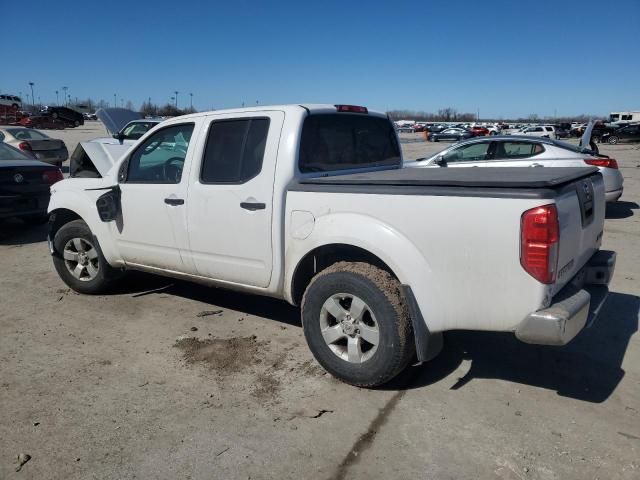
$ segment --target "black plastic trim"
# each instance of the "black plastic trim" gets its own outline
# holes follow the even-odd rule
[[[374,185],[343,185],[321,184],[306,184],[295,181],[290,183],[287,190],[293,192],[337,193],[358,194],[409,195],[436,196],[467,197],[498,198],[533,199],[551,199],[558,196],[558,192],[553,189],[540,189],[472,187],[449,186],[451,187],[427,186]]]
[[[431,334],[425,322],[412,290],[410,286],[406,285],[402,285],[402,289],[406,300],[412,323],[416,349],[416,355],[419,362],[425,362],[430,360],[436,356],[442,348],[442,334]]]

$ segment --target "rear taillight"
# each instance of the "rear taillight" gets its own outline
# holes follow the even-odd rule
[[[367,108],[363,106],[347,105],[335,105],[336,108],[338,112],[360,113],[368,114],[368,110]]]
[[[585,163],[591,165],[599,167],[603,167],[615,169],[618,169],[618,165],[616,159],[606,158],[591,158],[583,160]]]
[[[549,284],[555,282],[557,266],[559,245],[559,229],[557,208],[554,204],[550,204],[525,211],[521,218],[521,244],[520,259],[522,267],[533,277],[542,283]]]
[[[23,142],[25,141],[18,143],[18,148],[22,150],[28,151],[32,151],[31,145],[27,142]]]
[[[44,172],[42,177],[44,181],[50,185],[52,185],[59,181],[63,180],[64,178],[62,171],[59,169],[55,169],[51,170],[47,170]]]

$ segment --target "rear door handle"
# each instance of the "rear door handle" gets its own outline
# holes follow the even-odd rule
[[[167,204],[173,206],[183,205],[184,203],[184,199],[174,198],[165,198],[164,201]]]
[[[266,208],[266,204],[264,203],[250,202],[241,202],[240,205],[241,208],[245,209],[250,211],[263,210]]]
[[[529,166],[531,167],[542,167],[544,166],[538,163],[534,163]]]

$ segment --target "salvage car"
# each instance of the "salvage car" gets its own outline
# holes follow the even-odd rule
[[[142,113],[122,108],[107,108],[97,110],[96,114],[97,118],[101,121],[111,136],[96,138],[91,141],[100,145],[100,148],[114,161],[118,159],[142,136],[164,120],[161,118],[144,118]]]
[[[37,116],[31,116],[25,117],[19,120],[18,123],[20,125],[31,128],[44,129],[54,129],[61,130],[71,125],[67,121],[49,116],[35,115]]]
[[[55,269],[63,281],[78,293],[95,294],[106,292],[126,270],[139,270],[283,299],[301,307],[303,333],[315,358],[329,372],[344,382],[367,388],[390,381],[413,360],[428,361],[441,351],[443,331],[458,329],[512,332],[525,343],[565,345],[594,317],[605,297],[615,264],[615,252],[600,251],[605,210],[603,178],[597,168],[528,168],[404,169],[398,135],[386,114],[351,105],[284,105],[204,112],[172,118],[147,133],[116,163],[90,157],[101,153],[90,141],[83,168],[94,171],[94,178],[71,177],[51,187],[49,247]]]
[[[41,109],[39,116],[48,116],[54,119],[64,121],[69,127],[77,127],[84,124],[84,117],[82,113],[67,107],[57,106],[46,106]]]
[[[533,126],[527,127],[517,133],[517,135],[521,135],[537,137],[556,139],[555,128],[550,125],[537,125]]]
[[[63,179],[63,175],[60,169],[46,163],[32,159],[19,150],[5,143],[0,143],[0,219],[11,218],[18,218],[29,224],[42,224],[48,220],[47,209],[50,196],[50,186]]]
[[[470,138],[474,136],[470,131],[462,128],[447,128],[439,132],[430,132],[426,140],[436,142],[443,140],[448,140],[459,141],[465,139]]]
[[[476,138],[458,143],[430,157],[406,164],[409,168],[440,167],[456,168],[461,167],[583,167],[587,165],[598,167],[603,176],[606,202],[616,202],[623,194],[623,177],[618,167],[617,161],[605,155],[598,154],[589,149],[563,142],[544,138],[523,136],[496,136],[489,138]]]
[[[608,130],[600,134],[600,141],[613,145],[620,143],[640,142],[640,124],[632,124],[612,130]]]
[[[483,126],[477,125],[475,126],[474,126],[469,129],[473,136],[485,136],[490,134],[490,133],[489,129]]]
[[[61,166],[63,162],[67,160],[69,155],[66,145],[62,140],[50,138],[45,134],[31,128],[17,127],[5,127],[0,129],[0,142],[4,142],[13,146],[21,150],[25,153],[37,159],[54,165]]]

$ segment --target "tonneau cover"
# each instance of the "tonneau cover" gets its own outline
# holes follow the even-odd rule
[[[567,168],[563,167],[507,167],[457,168],[406,168],[351,174],[298,179],[298,183],[305,185],[339,185],[406,186],[477,187],[484,188],[555,188],[599,172],[596,167]]]

